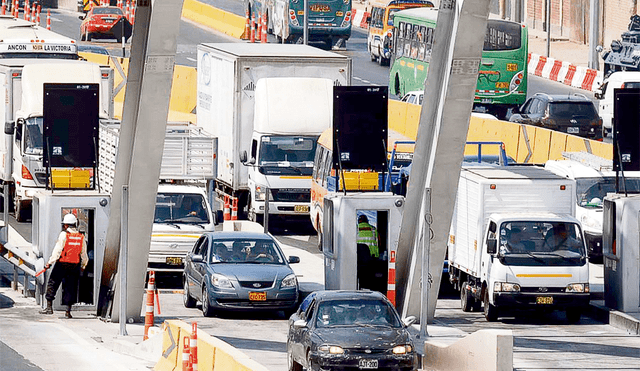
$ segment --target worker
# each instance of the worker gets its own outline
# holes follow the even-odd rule
[[[366,215],[360,214],[358,218],[358,231],[357,244],[366,244],[372,257],[379,258],[378,234],[376,228],[370,224]]]
[[[86,267],[89,261],[87,253],[86,241],[83,235],[77,229],[77,219],[74,214],[69,213],[64,216],[62,226],[62,231],[59,235],[57,241],[50,258],[44,268],[48,269],[53,265],[51,273],[48,280],[46,292],[47,307],[39,313],[44,314],[53,314],[52,303],[55,298],[56,292],[62,282],[62,305],[66,306],[65,317],[72,318],[71,313],[71,307],[76,302],[79,276]]]

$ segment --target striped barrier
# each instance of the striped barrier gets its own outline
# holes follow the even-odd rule
[[[367,12],[353,8],[352,11],[353,18],[352,19],[352,25],[360,28],[367,29],[368,29],[368,26],[367,19],[370,15],[370,12]]]
[[[534,53],[530,53],[528,59],[528,70],[534,75],[560,82],[566,85],[585,90],[594,91],[599,87],[603,80],[603,72],[581,66],[576,66],[570,63],[559,61],[553,58],[549,58]]]

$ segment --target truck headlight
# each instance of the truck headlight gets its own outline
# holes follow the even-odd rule
[[[568,285],[567,286],[565,291],[568,293],[589,293],[590,291],[589,284],[587,283],[572,283]]]
[[[289,274],[289,275],[285,277],[282,281],[281,286],[282,288],[291,287],[296,287],[297,285],[297,279],[295,275],[296,274]]]
[[[587,215],[583,215],[581,218],[581,222],[583,226],[598,231],[602,231],[602,225],[601,221]]]
[[[393,354],[406,354],[411,353],[412,349],[411,345],[405,344],[403,345],[398,345],[393,348]]]
[[[255,190],[255,200],[260,201],[265,201],[266,187],[256,185]]]
[[[339,346],[335,346],[324,344],[320,346],[319,345],[318,349],[320,352],[332,354],[343,354],[344,352],[343,348]]]
[[[495,282],[494,285],[494,292],[519,292],[520,290],[520,285],[516,283],[502,282]]]
[[[219,274],[213,274],[211,277],[211,282],[214,287],[223,288],[233,288],[233,286],[231,282],[226,276]]]

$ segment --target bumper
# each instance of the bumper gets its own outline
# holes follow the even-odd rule
[[[296,215],[303,216],[309,219],[310,210],[310,206],[309,202],[297,202],[299,203],[291,202],[279,202],[269,201],[269,215]],[[264,215],[265,209],[264,202],[256,201],[256,214]]]
[[[330,354],[315,352],[311,352],[310,356],[312,363],[317,364],[320,368],[343,369],[359,369],[359,364],[360,360],[378,360],[378,369],[407,370],[413,370],[417,362],[417,357],[414,353],[403,355],[371,354],[357,354],[353,355],[349,354]]]
[[[584,233],[587,245],[588,253],[590,259],[602,259],[603,255],[602,246],[602,234],[595,234],[585,231]]]
[[[335,37],[339,37],[347,39],[351,36],[351,24],[346,27],[327,27],[309,26],[309,40],[325,40],[328,36]],[[304,28],[301,26],[291,26],[290,31],[290,35],[302,35]]]
[[[503,308],[513,308],[536,309],[549,308],[558,309],[578,307],[585,307],[589,305],[590,297],[590,293],[524,293],[520,292],[516,293],[498,292],[493,295],[495,306]],[[537,304],[537,298],[552,298],[552,304]]]
[[[239,293],[235,291],[224,291],[214,290],[209,284],[209,303],[211,307],[216,309],[239,310],[291,310],[297,308],[298,302],[298,291],[295,289],[288,289],[280,290],[272,289],[263,291],[267,293],[267,300],[261,301],[249,300],[249,291],[242,291]]]

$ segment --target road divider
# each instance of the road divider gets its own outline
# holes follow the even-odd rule
[[[479,330],[449,345],[444,345],[433,342],[425,342],[424,369],[435,370],[447,370],[470,371],[474,370],[505,371],[513,369],[513,336],[511,330]]]
[[[570,63],[559,61],[553,58],[543,56],[533,53],[529,53],[529,58],[528,67],[529,73],[541,77],[555,81],[577,88],[590,91],[595,91],[601,84],[603,80],[603,72],[581,66],[576,66]]]
[[[193,0],[184,0],[182,13],[182,17],[207,27],[215,29],[228,35],[239,39],[242,38],[245,31],[245,17],[221,10],[206,4]]]

